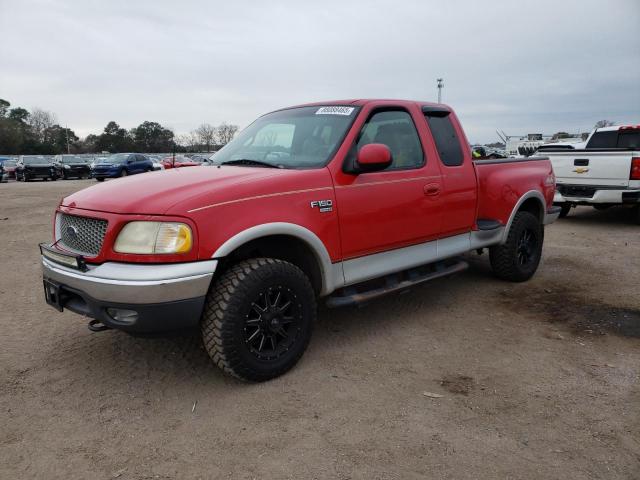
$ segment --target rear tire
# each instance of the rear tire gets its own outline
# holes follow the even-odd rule
[[[495,275],[504,280],[515,282],[522,282],[531,278],[537,269],[541,258],[544,235],[544,229],[537,217],[527,211],[521,211],[516,214],[509,230],[507,241],[503,244],[490,247],[490,262]]]
[[[201,324],[204,345],[213,362],[226,373],[244,381],[261,382],[280,376],[289,370],[296,364],[307,348],[316,318],[316,300],[314,291],[308,278],[297,266],[281,260],[268,258],[254,258],[237,263],[215,280],[207,296]]]
[[[104,178],[97,178],[95,179],[99,182],[103,182],[104,180]]]
[[[560,205],[561,207],[561,211],[559,215],[560,218],[565,218],[569,213],[571,209],[571,205],[568,203],[564,203]]]

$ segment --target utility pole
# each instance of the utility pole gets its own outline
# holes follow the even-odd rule
[[[437,78],[438,97],[438,103],[441,103],[442,93],[442,89],[444,85],[443,82],[443,78]]]

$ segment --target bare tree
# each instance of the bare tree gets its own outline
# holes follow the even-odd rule
[[[208,123],[202,123],[197,129],[192,132],[197,138],[200,144],[205,147],[207,152],[211,152],[211,148],[214,144],[216,139],[216,128]]]
[[[33,108],[27,120],[27,122],[36,139],[40,142],[46,142],[46,138],[47,130],[56,124],[57,120],[55,114],[38,108]]]
[[[219,125],[216,129],[217,135],[217,142],[221,145],[225,145],[231,141],[237,132],[239,128],[237,125],[229,124],[225,122]]]
[[[185,148],[189,151],[193,152],[199,150],[199,137],[194,130],[192,132],[180,135],[177,138],[177,144],[178,144]]]
[[[607,120],[600,120],[595,124],[594,128],[601,128],[615,125],[615,122]]]

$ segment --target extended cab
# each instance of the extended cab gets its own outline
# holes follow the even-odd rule
[[[410,101],[352,100],[299,106],[273,112],[260,117],[213,157],[211,167],[170,169],[153,175],[126,178],[88,188],[62,199],[55,213],[53,243],[41,245],[46,302],[61,311],[65,308],[92,318],[91,329],[116,328],[131,332],[148,332],[200,326],[207,352],[223,370],[244,380],[263,381],[283,373],[294,365],[307,347],[316,315],[316,301],[322,297],[331,306],[352,305],[466,268],[459,255],[489,247],[491,264],[497,277],[520,282],[533,276],[541,257],[545,224],[555,221],[561,209],[552,206],[556,181],[548,158],[504,159],[472,161],[469,144],[454,112],[445,105]]]
[[[552,163],[557,180],[557,188],[554,203],[562,208],[561,217],[566,216],[572,207],[578,205],[590,205],[598,209],[604,209],[616,205],[636,207],[636,219],[640,224],[640,125],[635,126],[618,126],[599,128],[593,131],[587,140],[586,145],[583,149],[555,149],[549,145],[544,150],[544,155],[548,155]]]

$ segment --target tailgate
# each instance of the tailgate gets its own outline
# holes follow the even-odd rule
[[[566,152],[548,152],[554,171],[558,183],[586,185],[618,186],[624,188],[628,187],[633,152],[628,151],[610,152],[594,152],[577,150]]]

